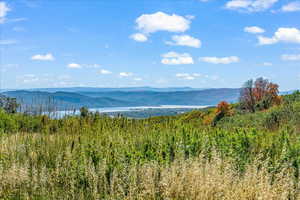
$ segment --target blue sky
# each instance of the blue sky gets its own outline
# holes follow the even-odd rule
[[[128,1],[122,0],[10,0],[0,1],[0,25],[1,33],[0,37],[1,59],[1,88],[12,88],[69,87],[77,86],[98,87],[133,87],[142,86],[165,87],[180,87],[187,86],[199,88],[239,87],[248,79],[263,76],[280,85],[281,90],[300,89],[300,1],[294,0],[132,0]]]

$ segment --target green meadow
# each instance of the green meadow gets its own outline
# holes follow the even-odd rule
[[[300,149],[300,92],[294,94],[282,96],[280,104],[273,105],[266,109],[260,109],[254,112],[241,109],[239,104],[225,104],[225,110],[220,103],[217,108],[210,108],[170,117],[156,117],[145,119],[129,119],[121,116],[113,118],[83,109],[80,116],[69,116],[62,119],[52,119],[46,116],[34,116],[17,113],[10,113],[0,110],[0,199],[186,199],[300,199],[299,191]]]

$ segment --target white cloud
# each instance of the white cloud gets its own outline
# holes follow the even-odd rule
[[[178,73],[177,72],[176,77],[185,77],[190,75],[187,73]]]
[[[259,45],[267,45],[274,44],[278,42],[275,38],[270,38],[262,36],[259,36],[258,39]]]
[[[300,1],[294,1],[296,2],[291,2],[286,5],[282,6],[281,10],[284,12],[291,12],[300,11]]]
[[[161,61],[162,64],[169,65],[173,65],[190,64],[194,64],[194,61],[192,57],[187,53],[180,54],[175,52],[170,52],[162,55],[163,59]]]
[[[107,75],[108,74],[112,74],[112,72],[108,70],[102,69],[99,71],[99,74]]]
[[[145,34],[139,33],[137,33],[132,35],[131,34],[130,38],[138,42],[145,42],[149,39],[148,38]]]
[[[68,68],[75,69],[79,69],[83,67],[79,64],[75,63],[70,63],[69,65],[68,63]]]
[[[74,63],[70,63],[69,65],[68,63],[68,68],[77,68],[77,69],[81,68],[92,69],[96,69],[101,68],[101,65],[97,64],[84,64],[80,63],[82,64]]]
[[[5,18],[7,14],[11,9],[9,8],[5,2],[0,2],[0,24],[5,22]]]
[[[133,75],[133,73],[129,72],[121,72],[119,75],[122,77],[129,77]]]
[[[258,39],[260,45],[267,45],[274,44],[279,42],[294,43],[300,43],[300,30],[296,28],[279,28],[275,33],[273,37],[270,38],[268,37],[259,36]]]
[[[7,5],[6,2],[0,2],[0,18],[4,17],[8,14],[6,13],[10,11],[10,9]]]
[[[176,76],[177,78],[185,80],[193,80],[200,76],[200,74],[195,73],[191,74],[187,73],[177,73]]]
[[[200,77],[202,75],[198,73],[196,73],[191,74],[195,77]]]
[[[50,53],[43,55],[37,54],[39,55],[35,55],[31,57],[31,60],[35,60],[46,61],[53,61],[55,59],[53,55]]]
[[[190,47],[199,48],[201,47],[201,41],[199,39],[192,37],[188,35],[176,35],[172,36],[172,42],[166,42],[166,44],[178,46],[186,46]]]
[[[254,34],[264,33],[265,31],[265,30],[257,26],[252,26],[250,27],[245,27],[244,30],[246,32]]]
[[[187,76],[183,78],[186,80],[194,80],[196,78],[191,76]]]
[[[144,79],[140,78],[136,77],[138,78],[134,78],[135,81],[142,81]]]
[[[225,64],[236,63],[240,61],[239,57],[235,56],[232,56],[228,57],[201,57],[200,60],[204,62],[215,64]]]
[[[15,40],[0,40],[0,45],[10,45],[15,44],[18,42]]]
[[[139,17],[136,21],[137,27],[137,29],[143,32],[144,33],[153,33],[158,31],[179,32],[184,32],[190,28],[190,24],[191,22],[189,17],[185,17],[174,14],[173,15],[169,15],[163,12],[156,12],[158,13],[148,14],[144,14]]]
[[[288,55],[290,54],[284,54],[286,55],[282,55],[281,58],[282,60],[287,61],[300,61],[300,54],[296,54],[292,55],[293,54]]]
[[[231,0],[226,3],[225,7],[228,9],[241,11],[254,12],[264,11],[272,7],[278,0]]]
[[[273,64],[269,62],[264,62],[263,65],[266,66],[272,66]]]
[[[180,79],[185,80],[195,80],[195,79],[200,77],[205,78],[210,78],[208,75],[204,76],[198,73],[177,73],[175,76]]]

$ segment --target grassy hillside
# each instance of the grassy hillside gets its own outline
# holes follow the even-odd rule
[[[300,93],[284,96],[284,102],[279,106],[275,106],[270,109],[254,113],[241,112],[233,105],[234,114],[223,118],[213,127],[211,121],[216,112],[216,108],[211,108],[201,111],[196,111],[173,117],[159,117],[140,120],[121,118],[111,118],[90,113],[86,116],[71,117],[55,120],[42,115],[36,117],[19,114],[10,114],[0,111],[0,199],[202,199],[300,199],[299,192],[300,148]]]

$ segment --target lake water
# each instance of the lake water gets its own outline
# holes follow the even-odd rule
[[[163,105],[161,106],[148,106],[130,107],[122,107],[104,108],[90,109],[90,111],[95,112],[97,111],[101,113],[121,112],[136,111],[142,111],[150,109],[200,109],[208,107],[209,106],[191,106],[173,105]]]
[[[89,111],[94,112],[98,112],[103,114],[108,113],[113,113],[132,112],[141,112],[152,109],[185,109],[190,110],[197,109],[201,109],[209,107],[210,106],[197,106],[173,105],[162,105],[160,106],[147,106],[127,107],[113,107],[95,108],[89,109]],[[76,115],[80,114],[80,111],[78,110],[74,111],[58,111],[52,114],[55,115],[53,116],[60,118],[69,115]]]

